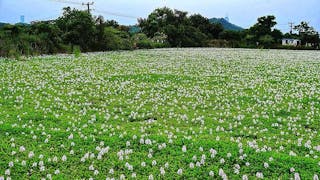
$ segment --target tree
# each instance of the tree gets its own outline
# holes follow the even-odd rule
[[[240,41],[241,39],[241,32],[237,31],[228,30],[224,31],[219,34],[219,38],[224,39],[230,41]]]
[[[259,41],[265,48],[269,48],[272,47],[273,44],[275,40],[274,39],[271,35],[264,35],[259,37]]]
[[[274,40],[274,42],[280,44],[282,40],[283,36],[283,34],[280,30],[276,29],[275,29],[271,32],[271,36]]]
[[[62,37],[64,42],[67,44],[75,45],[79,45],[80,46],[82,50],[87,51],[91,50],[91,48],[94,44],[94,38],[92,38],[95,34],[95,22],[92,16],[86,11],[82,11],[74,9],[67,7],[68,8],[64,8],[63,16],[58,18],[56,22],[58,26],[62,31],[63,33]]]
[[[55,23],[45,22],[39,22],[31,25],[30,35],[31,34],[39,37],[39,41],[33,46],[36,46],[40,52],[48,54],[55,53],[56,53],[61,49],[61,45],[62,41],[61,37],[60,37],[62,33],[58,27]]]
[[[319,47],[319,34],[311,25],[310,27],[308,22],[302,21],[300,24],[294,27],[295,30],[298,31],[299,36],[302,42],[302,45],[308,45],[306,44],[310,43],[312,47],[317,48],[315,47]]]
[[[276,19],[275,16],[271,15],[266,16],[260,17],[259,16],[258,21],[255,25],[257,31],[259,35],[262,35],[271,34],[272,30],[272,28],[278,23],[274,20]]]
[[[199,14],[193,14],[195,15],[191,15],[189,18],[191,25],[192,26],[198,28],[202,33],[207,35],[210,38],[218,38],[220,33],[223,31],[223,26],[219,23],[213,23],[215,24],[210,23],[209,19]]]
[[[275,16],[271,15],[269,15],[267,16],[260,17],[256,20],[259,21],[249,29],[250,41],[253,43],[258,43],[256,44],[261,45],[268,48],[272,46],[273,45],[271,44],[280,43],[280,40],[282,37],[283,36],[280,30],[276,29],[274,29],[274,26],[278,23],[274,20],[276,19]]]
[[[139,19],[139,25],[142,32],[146,34],[149,38],[153,38],[157,34],[162,33],[166,36],[168,41],[171,46],[176,47],[205,46],[208,39],[213,38],[218,38],[220,33],[223,29],[220,24],[211,24],[208,19],[204,17],[199,14],[191,15],[189,18],[187,12],[176,10],[172,10],[166,7],[154,10],[146,19]]]

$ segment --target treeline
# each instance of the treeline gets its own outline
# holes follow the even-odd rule
[[[167,8],[160,8],[153,11],[147,18],[138,20],[138,27],[134,27],[138,31],[132,31],[133,27],[120,25],[116,21],[110,20],[104,20],[103,16],[94,17],[89,13],[68,7],[63,9],[63,15],[56,20],[35,22],[30,24],[26,24],[6,25],[0,28],[0,56],[15,57],[22,55],[32,55],[62,53],[69,53],[81,51],[85,52],[96,51],[121,50],[129,50],[139,48],[183,47],[233,47],[266,48],[284,48],[281,44],[281,38],[296,38],[301,40],[300,46],[295,48],[311,48],[315,49],[319,48],[319,34],[307,22],[303,22],[294,28],[299,33],[293,34],[283,34],[280,30],[273,28],[277,24],[274,16],[266,16],[258,18],[258,22],[248,29],[241,31],[232,31],[224,30],[222,24],[214,24],[210,23],[209,19],[199,14],[190,15],[186,12]]]
[[[299,33],[295,34],[291,33],[284,34],[279,30],[274,28],[277,23],[275,16],[265,16],[257,19],[257,23],[248,29],[241,31],[232,31],[224,30],[220,24],[211,24],[207,18],[199,14],[188,16],[187,12],[176,10],[172,10],[168,8],[161,8],[154,11],[145,19],[139,19],[139,25],[144,33],[151,38],[158,33],[161,32],[167,35],[167,40],[171,46],[188,47],[210,46],[217,47],[231,47],[254,48],[290,48],[290,46],[282,46],[282,38],[293,38],[300,39],[301,43],[299,46],[291,48],[301,49],[318,49],[320,40],[319,37],[319,33],[314,30],[307,22],[302,22],[293,28]]]
[[[165,42],[153,40],[149,38],[145,35],[140,33],[129,33],[130,26],[119,25],[115,20],[105,21],[102,16],[95,17],[87,12],[68,7],[63,9],[63,13],[62,16],[55,20],[34,22],[30,24],[26,24],[6,25],[0,28],[0,56],[10,57],[14,57],[16,58],[22,55],[37,55],[44,54],[67,53],[72,53],[76,51],[88,52],[95,51],[122,50],[129,50],[137,48],[151,48],[168,46]]]

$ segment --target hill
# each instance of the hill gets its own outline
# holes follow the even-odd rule
[[[133,34],[139,33],[141,30],[141,28],[140,27],[136,25],[131,25],[133,26],[129,26],[129,32]]]
[[[9,23],[6,23],[0,22],[0,27],[2,27],[8,24]]]
[[[243,28],[234,24],[230,23],[230,22],[223,18],[212,18],[208,20],[212,23],[221,23],[224,28],[224,29],[228,30],[241,31],[243,30]]]

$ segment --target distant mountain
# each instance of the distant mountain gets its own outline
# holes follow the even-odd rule
[[[133,26],[129,26],[129,31],[130,33],[135,34],[141,32],[141,28],[140,27],[136,25],[131,25]]]
[[[30,24],[26,23],[18,23],[14,24],[10,24],[13,25],[17,25],[26,26],[30,26]],[[6,25],[11,25],[8,23],[0,22],[0,28]]]
[[[8,24],[9,23],[6,23],[0,22],[0,27],[2,27]]]
[[[224,28],[224,29],[228,30],[239,31],[245,30],[242,27],[235,25],[226,20],[227,19],[221,18],[212,18],[208,20],[212,23],[221,23]]]

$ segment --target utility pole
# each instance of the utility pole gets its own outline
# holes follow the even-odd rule
[[[82,3],[82,5],[86,5],[87,6],[87,10],[90,15],[90,6],[94,4],[94,2],[88,2],[86,3]]]
[[[292,35],[294,22],[289,22],[290,31],[290,35]]]

